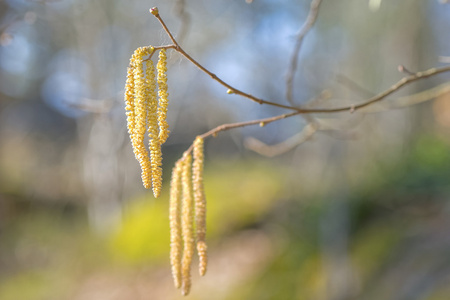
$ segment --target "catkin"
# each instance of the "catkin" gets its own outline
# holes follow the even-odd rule
[[[170,131],[168,130],[169,126],[166,120],[167,116],[168,104],[168,93],[167,78],[166,74],[167,70],[167,58],[165,49],[161,49],[159,53],[159,59],[157,65],[158,74],[157,72],[158,92],[159,99],[158,108],[158,115],[159,135],[160,143],[163,144],[167,140]]]
[[[195,247],[194,245],[195,241],[193,224],[194,218],[194,204],[192,196],[191,166],[192,160],[192,154],[186,154],[183,159],[182,180],[182,193],[183,197],[182,210],[182,231],[184,246],[182,260],[182,294],[185,295],[189,294],[191,285],[191,277],[190,270]]]
[[[162,187],[162,158],[161,145],[167,140],[169,132],[169,127],[166,120],[168,104],[168,93],[166,72],[167,70],[167,61],[165,49],[161,49],[157,66],[158,71],[155,75],[155,67],[151,59],[145,60],[145,75],[144,72],[144,57],[153,53],[154,49],[151,45],[147,47],[141,47],[135,50],[130,60],[130,65],[127,71],[127,78],[125,86],[125,106],[127,118],[127,126],[135,156],[141,167],[141,175],[143,184],[146,189],[152,187],[153,193],[156,198],[160,196]],[[149,151],[144,144],[145,134],[148,131],[149,140]],[[157,83],[160,89],[157,92]]]
[[[146,86],[143,67],[143,57],[149,53],[151,47],[142,47],[135,50],[130,63],[134,66],[133,70],[134,92],[134,129],[132,135],[133,145],[136,158],[140,163],[142,172],[141,175],[144,187],[149,189],[151,185],[151,168],[148,156],[148,152],[145,147],[144,142],[144,138],[146,129],[147,109]]]
[[[147,91],[148,100],[147,109],[147,117],[146,121],[148,125],[149,144],[150,154],[151,174],[153,194],[157,199],[161,193],[162,181],[162,159],[161,146],[159,136],[157,118],[157,97],[156,92],[155,69],[152,61],[148,60],[146,63],[146,79],[148,88]]]
[[[170,229],[170,259],[174,283],[177,289],[181,287],[181,262],[182,248],[181,215],[181,194],[182,190],[181,181],[181,177],[183,169],[183,160],[179,159],[176,163],[172,171],[172,176],[170,184],[170,207],[169,211]]]
[[[205,275],[207,267],[207,248],[205,240],[206,238],[206,200],[204,192],[203,183],[204,148],[204,141],[202,137],[198,136],[194,141],[193,152],[194,159],[192,168],[193,174],[192,173],[193,190],[195,206],[195,220],[196,224],[197,246],[197,251],[199,258],[199,272],[201,276]]]

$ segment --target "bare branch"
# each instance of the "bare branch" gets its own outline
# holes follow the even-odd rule
[[[213,79],[228,89],[228,93],[234,93],[242,96],[260,104],[264,104],[287,109],[295,111],[293,112],[267,118],[243,122],[232,123],[220,125],[201,135],[203,139],[211,136],[215,136],[220,132],[236,128],[244,127],[259,124],[263,126],[272,122],[298,115],[306,115],[311,124],[307,125],[313,127],[315,132],[320,129],[318,123],[307,114],[350,112],[351,113],[379,102],[400,89],[410,83],[446,72],[450,72],[450,66],[438,68],[432,68],[422,72],[412,73],[408,71],[409,76],[403,78],[386,90],[378,94],[359,104],[335,108],[302,108],[284,105],[262,99],[246,93],[233,87],[221,79],[216,75],[204,67],[183,50],[173,36],[160,16],[156,7],[149,10],[159,21],[173,43],[173,45],[168,45],[156,47],[154,49],[172,48],[181,54],[202,71],[208,75]],[[317,16],[317,11],[321,1],[317,0],[313,0],[311,4],[311,10],[307,20],[299,35],[300,45],[303,38],[314,23]],[[193,149],[192,145],[184,152],[189,153]],[[404,66],[401,70],[405,72]]]
[[[185,52],[174,38],[172,34],[169,30],[157,11],[158,9],[154,8],[151,10],[156,9],[156,14],[153,10],[152,13],[158,20],[161,24],[171,40],[174,45],[174,49],[184,56],[186,58],[196,66],[202,71],[207,74],[213,79],[228,89],[228,93],[240,95],[260,104],[264,104],[278,107],[293,110],[298,110],[298,108],[293,107],[276,103],[258,98],[252,95],[239,90],[233,87],[218,77],[218,76],[207,69]]]
[[[299,112],[291,112],[293,113],[284,114],[272,117],[254,120],[242,122],[231,123],[220,125],[201,135],[199,136],[204,139],[211,136],[216,136],[219,132],[228,130],[236,128],[244,127],[258,124],[262,127],[268,124],[279,120],[284,119],[300,114]],[[188,153],[192,150],[193,146],[192,144],[185,152]]]
[[[320,5],[323,0],[312,0],[310,6],[310,10],[307,17],[305,22],[297,35],[297,39],[294,48],[290,61],[289,68],[288,72],[286,76],[286,98],[291,105],[294,106],[294,103],[292,98],[293,92],[293,82],[295,74],[297,69],[299,52],[304,38],[313,26],[317,18],[319,10]]]
[[[369,97],[373,97],[374,93],[368,90],[357,83],[348,77],[342,74],[338,74],[336,78],[337,82],[338,82],[359,94],[364,98]]]
[[[296,111],[295,115],[301,114],[322,113],[353,112],[359,109],[380,101],[398,90],[408,84],[415,81],[442,73],[450,71],[450,66],[438,68],[432,68],[422,72],[418,72],[403,78],[395,84],[385,91],[375,96],[360,104],[336,108],[313,108],[309,109],[284,105],[259,98],[239,90],[233,87],[221,79],[216,75],[204,67],[198,62],[195,60],[182,49],[175,39],[160,16],[156,7],[150,10],[153,15],[157,18],[172,41],[174,45],[163,46],[167,48],[172,48],[181,54],[206,74],[229,90],[228,92],[240,95],[260,104],[264,104],[287,109]]]
[[[361,112],[366,113],[376,113],[383,112],[395,109],[399,109],[429,101],[434,99],[445,94],[450,93],[450,83],[445,83],[435,87],[425,90],[415,94],[395,99],[387,105],[381,106],[370,106],[360,110]]]

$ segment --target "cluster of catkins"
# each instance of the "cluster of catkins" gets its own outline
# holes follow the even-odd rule
[[[166,119],[168,103],[166,55],[165,49],[160,49],[156,75],[154,65],[150,57],[155,50],[152,46],[137,48],[130,59],[125,89],[125,100],[128,130],[135,156],[140,163],[142,180],[145,188],[152,188],[155,198],[160,196],[162,184],[162,160],[161,145],[167,140],[169,132]],[[203,188],[203,166],[204,162],[203,145],[203,137],[197,137],[194,143],[192,152],[194,159],[193,163],[191,151],[187,152],[176,163],[172,173],[170,196],[170,259],[175,286],[182,289],[183,296],[189,294],[191,285],[191,266],[194,253],[196,247],[199,258],[199,273],[203,276],[206,272],[207,265],[206,226],[206,201]],[[149,151],[143,142],[148,131],[149,143]]]
[[[137,48],[130,59],[130,64],[128,68],[125,90],[125,99],[128,130],[136,159],[139,161],[142,171],[141,175],[144,187],[148,188],[152,187],[153,193],[156,198],[160,196],[162,184],[162,162],[161,145],[167,140],[169,132],[166,119],[168,103],[167,78],[165,74],[167,69],[166,64],[167,59],[165,49],[159,50],[159,59],[157,65],[157,75],[155,75],[155,68],[152,60],[143,58],[152,54],[155,49],[151,46]],[[145,133],[148,132],[149,140],[149,152],[144,143]]]
[[[203,169],[204,159],[203,148],[204,143],[203,138],[197,137],[194,142],[193,153],[194,160],[192,163],[192,156],[190,152],[185,154],[176,163],[172,173],[170,197],[170,232],[171,250],[170,257],[174,282],[176,287],[182,289],[182,295],[188,295],[191,285],[191,264],[196,247],[199,259],[199,272],[202,277],[206,273],[207,263],[207,248],[205,240],[206,234],[206,201],[203,186]]]

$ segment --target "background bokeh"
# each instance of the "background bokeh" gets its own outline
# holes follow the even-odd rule
[[[198,135],[220,124],[262,118],[286,112],[282,109],[259,105],[239,96],[226,94],[226,90],[175,52],[169,50],[170,137],[163,148],[165,184],[162,197],[156,200],[141,184],[139,166],[134,157],[126,130],[123,96],[126,71],[132,51],[139,46],[170,44],[170,40],[148,9],[154,5],[185,50],[206,67],[232,85],[258,97],[285,104],[285,78],[296,35],[308,13],[309,1],[265,0],[244,1],[42,0],[1,0],[0,5],[0,300],[62,300],[182,299],[180,292],[173,287],[169,266],[168,181],[173,163]],[[370,110],[318,116],[329,130],[320,131],[304,143],[277,157],[263,157],[248,148],[256,140],[273,146],[299,133],[307,122],[301,117],[284,120],[263,127],[255,126],[224,132],[206,142],[205,184],[208,208],[209,271],[202,279],[194,271],[192,292],[186,299],[395,299],[446,300],[450,294],[450,202],[450,74],[444,74],[412,84]],[[450,63],[450,5],[437,0],[359,0],[323,1],[317,22],[304,41],[294,85],[294,104],[328,107],[357,104],[386,89],[406,75],[396,70],[399,64],[414,72]],[[401,109],[390,108],[400,102],[407,103],[416,97],[431,100]],[[321,94],[328,97],[306,103]]]

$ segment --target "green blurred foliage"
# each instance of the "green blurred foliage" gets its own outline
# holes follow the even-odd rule
[[[263,164],[253,161],[238,161],[231,164],[226,162],[215,161],[210,163],[205,170],[205,191],[208,203],[207,216],[208,239],[212,241],[223,235],[228,234],[257,222],[261,216],[267,213],[280,192],[282,184],[281,170],[275,165]],[[131,201],[124,212],[124,218],[122,226],[112,234],[110,243],[113,256],[127,263],[137,264],[162,262],[167,265],[169,251],[168,188],[159,200],[148,195]]]

